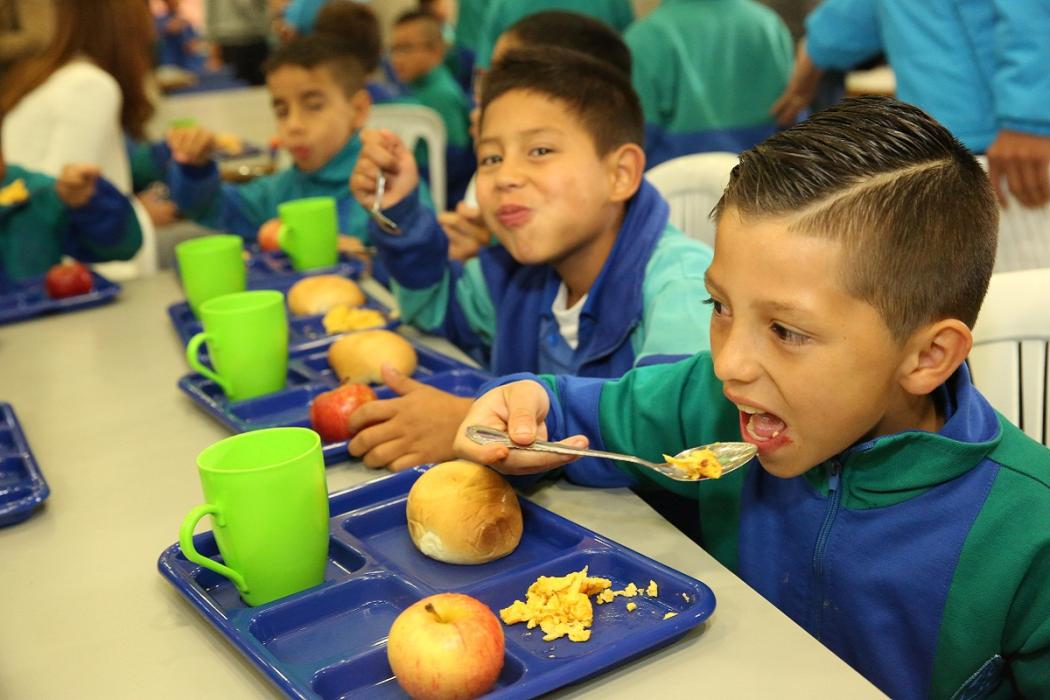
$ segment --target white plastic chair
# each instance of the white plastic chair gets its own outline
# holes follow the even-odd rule
[[[710,152],[683,156],[664,162],[648,171],[646,176],[668,201],[670,208],[670,222],[692,238],[699,240],[713,247],[715,236],[715,225],[708,215],[720,199],[729,179],[730,172],[738,161],[737,154],[725,152]]]
[[[1050,203],[1038,209],[1030,209],[1023,206],[1011,195],[1004,177],[1001,186],[1007,192],[1008,206],[1000,211],[999,236],[995,269],[995,273],[1050,267]],[[982,166],[987,170],[987,158],[982,155],[977,158]]]
[[[384,103],[372,106],[366,126],[368,128],[384,128],[393,131],[408,145],[412,146],[420,139],[425,143],[428,155],[429,177],[429,188],[436,211],[444,211],[446,206],[446,169],[445,160],[447,135],[444,123],[440,116],[435,110],[421,105]]]
[[[1044,444],[1050,444],[1050,416],[1048,412],[1048,364],[1050,348],[1050,268],[994,274],[974,331],[975,346],[971,352],[969,362],[975,383],[995,408],[1032,438]]]

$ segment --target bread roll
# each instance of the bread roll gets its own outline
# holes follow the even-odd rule
[[[341,338],[331,345],[328,352],[328,362],[342,382],[377,384],[382,382],[381,367],[386,362],[406,376],[411,376],[415,371],[418,359],[415,350],[407,340],[396,333],[386,330],[375,330],[354,333]]]
[[[414,544],[424,555],[443,562],[455,564],[480,564],[498,559],[514,551],[521,539],[523,526],[522,515],[516,493],[499,474],[485,466],[462,460],[441,463],[426,471],[411,488],[407,502],[407,519],[410,536]]]
[[[288,304],[294,315],[312,315],[325,313],[336,305],[359,306],[365,302],[365,296],[356,283],[339,275],[318,275],[303,278],[292,286],[287,294]]]

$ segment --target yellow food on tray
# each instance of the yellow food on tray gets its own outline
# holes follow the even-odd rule
[[[715,479],[722,475],[723,467],[712,450],[705,449],[692,452],[687,457],[681,458],[663,455],[666,463],[684,472],[685,476],[690,479],[710,478]]]
[[[518,600],[499,612],[504,624],[527,623],[528,630],[539,626],[545,634],[542,640],[551,641],[567,635],[572,642],[581,642],[589,640],[591,632],[589,628],[593,622],[593,607],[588,596],[611,588],[611,580],[603,578],[588,577],[586,565],[581,571],[573,572],[561,577],[540,576],[528,589],[525,603]]]
[[[29,193],[24,181],[22,178],[18,178],[5,187],[0,190],[0,206],[8,206],[26,201],[29,197]]]
[[[331,334],[384,326],[388,321],[380,311],[373,309],[361,307],[352,307],[344,305],[338,305],[329,310],[325,315],[322,321],[327,334]]]

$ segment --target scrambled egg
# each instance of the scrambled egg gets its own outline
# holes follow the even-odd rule
[[[720,478],[723,469],[714,452],[708,449],[703,449],[690,453],[687,457],[681,458],[663,455],[666,462],[670,465],[685,472],[685,476],[690,479],[711,478]]]
[[[628,612],[632,612],[637,609],[637,604],[633,602],[630,602],[626,604],[626,609]]]
[[[538,625],[545,634],[542,640],[550,642],[566,635],[572,642],[581,642],[589,640],[591,632],[589,628],[593,622],[593,610],[589,595],[605,591],[611,587],[611,580],[587,576],[588,567],[561,577],[540,576],[528,589],[526,603],[518,600],[500,611],[500,618],[508,625],[526,621],[528,630]]]
[[[352,307],[344,305],[338,305],[329,310],[325,315],[322,320],[326,333],[331,334],[383,326],[388,322],[383,314],[378,310],[360,307]]]
[[[0,205],[5,206],[16,204],[26,201],[29,197],[29,192],[22,178],[18,178],[5,187],[0,190]]]
[[[658,587],[655,581],[650,580],[648,586],[644,589],[633,583],[629,583],[623,590],[617,591],[609,589],[601,591],[596,598],[598,605],[611,602],[617,597],[621,596],[629,598],[635,597],[642,594],[655,598],[658,594]],[[635,608],[629,607],[634,603],[628,603],[628,609],[632,610]]]

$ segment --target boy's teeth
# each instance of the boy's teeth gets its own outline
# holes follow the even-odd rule
[[[749,414],[756,414],[761,412],[760,410],[749,406],[737,405],[738,408],[741,412]]]

